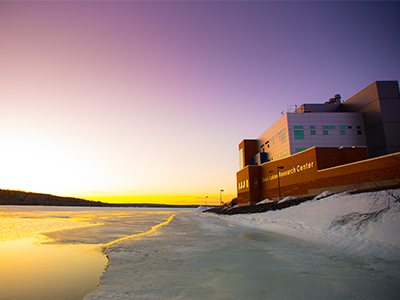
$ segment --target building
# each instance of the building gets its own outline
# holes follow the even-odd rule
[[[265,198],[277,198],[288,195],[297,196],[312,196],[318,194],[321,189],[329,188],[335,191],[348,189],[352,185],[369,181],[370,185],[364,185],[365,189],[370,188],[372,184],[377,184],[377,180],[362,178],[361,173],[365,171],[372,172],[374,165],[378,165],[376,158],[380,158],[387,162],[393,160],[392,165],[396,165],[397,155],[391,155],[389,160],[381,158],[388,154],[400,152],[400,99],[398,81],[378,81],[370,85],[358,93],[343,102],[339,94],[322,104],[303,104],[291,113],[287,113],[256,139],[252,140],[243,140],[239,145],[239,153],[240,169],[237,173],[238,205],[245,205],[253,204]],[[326,174],[333,176],[328,169],[340,166],[344,166],[340,169],[344,172],[340,177],[347,176],[347,181],[342,179],[337,182],[333,180],[327,183],[322,180]],[[380,178],[374,170],[375,177],[381,179],[379,184],[394,184],[393,179],[400,178],[398,173],[383,172],[389,176]],[[353,164],[352,168],[344,167],[348,164]],[[353,175],[359,171],[360,176]],[[296,184],[303,186],[295,188]]]

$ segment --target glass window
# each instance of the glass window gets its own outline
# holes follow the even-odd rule
[[[340,130],[340,135],[345,135],[345,131],[344,130]]]
[[[287,150],[286,150],[282,152],[277,155],[278,158],[286,155],[287,154]]]
[[[357,126],[357,129],[361,129],[361,126]]]
[[[315,126],[310,126],[310,129],[315,129]]]
[[[239,161],[240,169],[243,169],[244,167],[244,152],[242,147],[239,151]]]
[[[352,129],[352,126],[340,126],[340,129]]]
[[[360,130],[358,130],[357,133],[358,135],[362,135],[362,131]]]
[[[256,177],[254,180],[254,186],[257,187],[258,187],[258,181]]]
[[[328,135],[328,131],[327,130],[323,130],[323,135]]]
[[[305,148],[296,148],[296,150],[295,148],[296,152],[300,152],[306,150]]]
[[[283,133],[281,137],[282,137],[281,141],[282,139],[282,143],[286,142],[287,138],[286,140],[286,133],[284,133],[284,135]]]
[[[335,126],[323,126],[323,129],[335,129]]]
[[[295,136],[295,139],[304,139],[304,131],[300,130],[295,130],[294,132]]]
[[[303,129],[303,126],[294,126],[294,129]]]
[[[316,135],[316,131],[315,130],[311,130],[311,135]]]

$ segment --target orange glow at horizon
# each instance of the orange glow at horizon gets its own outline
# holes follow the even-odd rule
[[[159,204],[182,205],[220,205],[220,195],[211,195],[206,198],[206,196],[188,195],[125,195],[106,196],[102,195],[100,196],[91,196],[81,197],[84,199],[94,201],[98,201],[108,203],[122,203],[120,204],[129,203],[142,203]],[[231,200],[237,196],[231,195],[222,195],[222,202],[228,202],[233,201]]]

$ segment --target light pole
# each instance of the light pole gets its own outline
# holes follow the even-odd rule
[[[224,192],[224,190],[220,190],[220,204],[222,208],[222,192]]]
[[[285,168],[282,166],[277,166],[278,183],[278,201],[281,200],[281,194],[280,185],[280,181],[279,170]]]
[[[205,206],[207,206],[207,202],[208,196],[206,196],[205,199]]]

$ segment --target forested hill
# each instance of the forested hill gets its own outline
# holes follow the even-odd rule
[[[8,190],[4,190],[0,189],[0,205],[40,205],[63,206],[110,206],[109,204],[105,203],[85,200],[76,198],[55,196],[48,194],[43,194],[28,192]]]
[[[0,205],[32,205],[55,206],[83,206],[118,207],[149,207],[160,208],[164,207],[181,208],[194,208],[199,206],[197,205],[176,205],[164,204],[142,203],[106,203],[98,201],[92,201],[81,199],[69,197],[64,197],[56,196],[48,194],[44,194],[20,191],[8,190],[4,190],[0,189]]]

